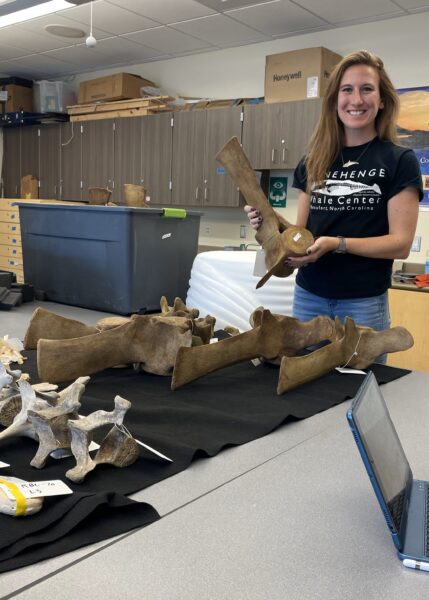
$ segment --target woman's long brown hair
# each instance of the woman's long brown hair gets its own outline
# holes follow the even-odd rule
[[[323,100],[321,117],[309,141],[309,149],[306,160],[307,176],[307,188],[308,192],[313,185],[323,181],[328,170],[340,152],[344,142],[344,129],[337,112],[338,93],[341,80],[347,68],[360,64],[372,67],[379,75],[379,83],[380,95],[384,108],[379,110],[375,122],[376,131],[379,138],[397,143],[397,134],[396,125],[399,108],[399,98],[391,81],[384,68],[383,60],[366,50],[360,50],[347,55],[335,66],[329,77],[326,94]]]

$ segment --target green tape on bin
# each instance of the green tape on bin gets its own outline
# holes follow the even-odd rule
[[[180,219],[186,218],[187,214],[185,209],[177,208],[164,208],[163,211],[163,217],[170,218],[182,218]]]

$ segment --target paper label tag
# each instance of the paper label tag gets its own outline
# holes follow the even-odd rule
[[[215,343],[219,342],[218,341],[218,338],[211,338],[209,342],[210,344]]]
[[[8,91],[0,91],[0,101],[2,102],[6,102],[8,99]]]
[[[0,461],[0,468],[2,468],[9,467],[10,465],[4,462]]]
[[[311,98],[319,96],[318,95],[318,76],[314,76],[312,77],[308,77],[307,80],[307,98]]]
[[[361,374],[366,375],[366,373],[364,371],[356,369],[344,367],[337,367],[336,370],[341,373],[346,374]]]
[[[260,365],[261,363],[260,359],[256,358],[251,360],[252,364],[256,367]]]
[[[171,233],[168,233],[161,236],[163,237],[160,239],[165,239],[170,238],[172,234]]]
[[[265,262],[265,253],[263,249],[261,247],[256,253],[254,267],[253,272],[253,276],[262,277],[266,274],[267,270]]]
[[[135,438],[134,438],[137,443],[138,444],[146,449],[151,452],[155,454],[165,460],[170,461],[168,462],[173,462],[173,460],[168,457],[160,452],[147,445],[140,441]]]
[[[74,493],[62,480],[49,480],[47,481],[29,482],[17,483],[15,484],[26,498],[42,497],[71,494]],[[0,484],[1,488],[11,500],[15,500],[15,497],[7,486]]]
[[[297,232],[293,238],[293,239],[296,243],[302,236],[300,232]]]

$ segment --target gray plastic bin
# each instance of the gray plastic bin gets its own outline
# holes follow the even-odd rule
[[[19,204],[25,281],[44,293],[47,300],[115,313],[126,314],[159,310],[160,297],[164,294],[171,305],[177,295],[185,302],[192,263],[197,253],[200,217],[202,213],[187,210],[184,218],[168,217],[169,209],[23,203]]]

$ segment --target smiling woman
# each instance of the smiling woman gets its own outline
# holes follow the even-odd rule
[[[406,258],[410,250],[417,222],[418,202],[422,197],[421,178],[418,162],[412,150],[398,146],[395,125],[399,107],[399,99],[380,58],[364,50],[348,54],[336,66],[330,76],[319,122],[309,142],[309,151],[295,169],[294,186],[299,189],[297,224],[310,230],[316,240],[304,257],[289,257],[286,264],[299,269],[296,279],[293,315],[304,321],[319,315],[338,316],[342,321],[347,316],[376,330],[389,328],[390,322],[386,291],[390,286],[393,259]],[[259,213],[250,207],[245,207],[252,225],[256,229],[261,221]]]

